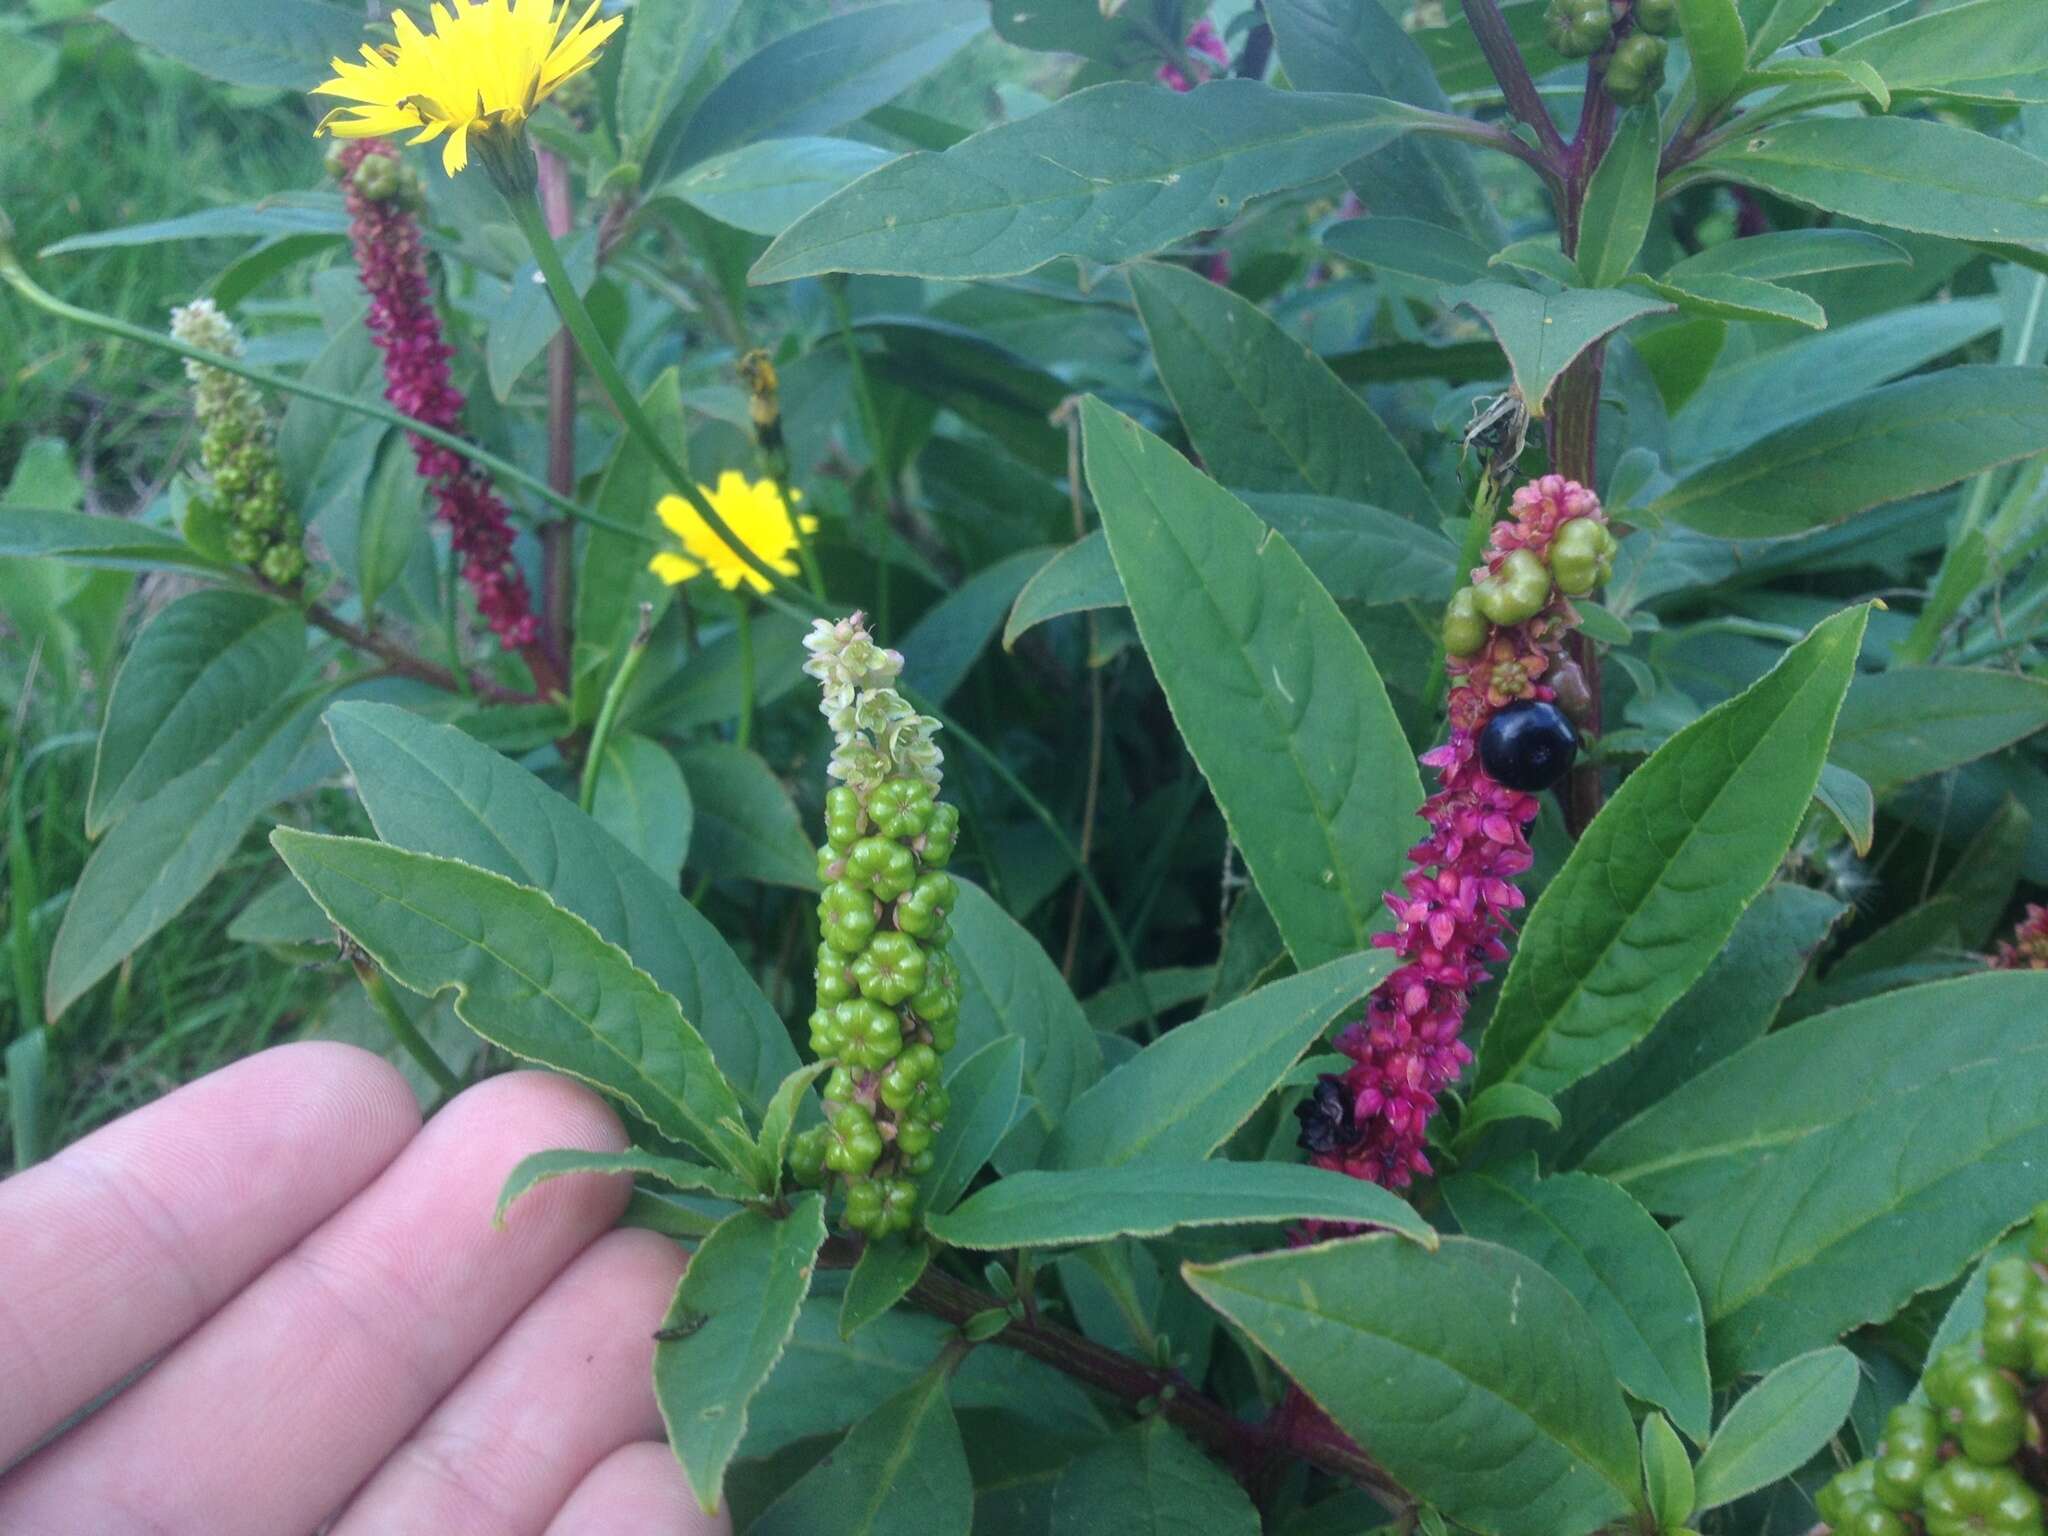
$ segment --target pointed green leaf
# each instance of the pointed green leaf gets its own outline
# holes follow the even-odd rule
[[[304,92],[325,73],[329,59],[338,55],[352,58],[363,39],[360,14],[313,0],[108,0],[96,13],[144,46],[162,53],[212,79],[235,85]]]
[[[1242,297],[1186,268],[1141,263],[1127,274],[1165,386],[1207,469],[1221,482],[1243,491],[1306,491],[1385,507],[1421,521],[1431,515],[1434,502],[1414,465],[1378,417],[1314,353]]]
[[[901,1237],[867,1240],[849,1277],[839,1313],[839,1336],[850,1340],[856,1332],[894,1306],[918,1281],[932,1257],[931,1245],[921,1236]]]
[[[804,1110],[812,1083],[830,1068],[831,1063],[822,1061],[809,1063],[790,1072],[776,1088],[763,1113],[759,1142],[766,1164],[780,1175],[787,1161],[789,1145],[799,1116]],[[818,1118],[814,1106],[810,1112],[812,1119]]]
[[[1677,1532],[1695,1508],[1695,1483],[1693,1465],[1679,1436],[1662,1413],[1650,1413],[1643,1421],[1641,1439],[1646,1488],[1650,1509],[1661,1532]]]
[[[1297,553],[1240,502],[1135,423],[1091,398],[1083,407],[1087,475],[1142,639],[1178,725],[1300,966],[1313,966],[1364,947],[1385,916],[1380,898],[1402,869],[1422,788],[1413,757],[1372,661],[1351,625]]]
[[[712,741],[693,746],[678,754],[695,815],[689,858],[690,867],[718,879],[747,879],[809,891],[819,888],[815,849],[804,828],[788,789],[759,754],[730,742]]]
[[[1039,573],[1056,554],[1051,548],[1036,547],[1011,554],[972,574],[925,612],[902,638],[898,648],[904,657],[903,685],[942,705],[964,682],[1027,583]]]
[[[1838,522],[1871,508],[1950,485],[1976,472],[2048,449],[2048,368],[1968,364],[1889,384],[1776,431],[1683,479],[1650,505],[1655,517],[1725,538],[1780,538]]]
[[[933,1168],[920,1180],[923,1208],[929,1213],[949,1211],[991,1156],[1016,1119],[1023,1090],[1024,1039],[1014,1035],[998,1038],[969,1055],[949,1072],[945,1083],[952,1106],[933,1142]]]
[[[1898,24],[1868,34],[1844,46],[1826,62],[1872,69],[1895,94],[2000,105],[2048,100],[2048,32],[2039,25],[2040,13],[2026,0],[1976,0],[1919,15],[1910,15]]]
[[[1104,1077],[1071,1105],[1045,1154],[1048,1165],[1069,1168],[1157,1162],[1174,1163],[1205,1158],[1236,1132],[1338,1015],[1367,994],[1392,968],[1392,956],[1385,950],[1369,950],[1336,959],[1303,974],[1279,980],[1167,1032]]]
[[[1735,91],[1743,76],[1749,46],[1735,0],[1679,0],[1679,17],[1692,69],[1694,84],[1700,106],[1709,110],[1724,103]]]
[[[1433,1231],[1404,1201],[1373,1184],[1306,1164],[1209,1161],[1188,1163],[1147,1161],[1111,1167],[1017,1171],[977,1192],[949,1213],[929,1218],[927,1228],[941,1243],[976,1249],[1043,1248],[1105,1241],[1118,1236],[1159,1237],[1178,1228],[1316,1220],[1383,1227],[1430,1247],[1438,1241]]]
[[[719,1505],[725,1471],[746,1433],[749,1404],[780,1360],[809,1289],[815,1257],[826,1236],[821,1195],[804,1195],[782,1220],[754,1210],[743,1210],[722,1221],[697,1249],[673,1299],[654,1353],[654,1389],[670,1442],[701,1505],[710,1513]]]
[[[1798,203],[1888,227],[1967,240],[2034,242],[2048,240],[2048,163],[1997,138],[1944,123],[1896,117],[1812,116],[1769,124],[1750,134],[1737,134],[1688,168],[1768,191]]]
[[[1582,1536],[1641,1503],[1635,1431],[1594,1327],[1561,1284],[1524,1256],[1471,1238],[1444,1238],[1436,1253],[1385,1234],[1183,1269],[1195,1292],[1243,1330],[1401,1485],[1478,1532]]]
[[[367,841],[279,828],[272,843],[332,920],[401,985],[430,998],[453,988],[457,1016],[491,1043],[613,1093],[662,1132],[750,1179],[761,1174],[737,1101],[701,1039],[670,996],[584,920],[554,903],[547,895],[471,865]]]
[[[136,637],[115,678],[97,748],[86,819],[86,834],[95,839],[134,805],[208,757],[242,725],[272,704],[293,681],[304,655],[305,621],[295,609],[254,593],[209,588],[189,594],[159,611]]]
[[[1774,874],[1808,807],[1859,649],[1869,609],[1861,605],[1826,620],[1751,689],[1710,711],[1666,742],[1610,799],[1530,913],[1481,1048],[1479,1082],[1517,1081],[1551,1094],[1632,1047],[1711,962],[1748,904]]]
[[[543,1182],[567,1175],[587,1173],[613,1174],[630,1173],[683,1191],[708,1194],[737,1203],[756,1197],[757,1192],[747,1183],[719,1170],[635,1149],[619,1152],[586,1151],[578,1149],[555,1149],[529,1155],[513,1168],[502,1187],[494,1214],[494,1224],[502,1226],[505,1214],[518,1199]]]
[[[1018,639],[1029,630],[1052,619],[1076,613],[1122,606],[1126,599],[1104,536],[1098,530],[1059,552],[1036,572],[1019,592],[1003,629],[1002,649],[1012,651]]]
[[[1098,1536],[1106,1531],[1146,1536],[1260,1536],[1260,1518],[1241,1485],[1224,1469],[1191,1444],[1162,1417],[1153,1416],[1126,1429],[1102,1447],[1072,1461],[1060,1475],[1053,1493],[1050,1536]]]
[[[1476,1095],[1460,1117],[1453,1146],[1461,1149],[1473,1142],[1482,1130],[1492,1125],[1516,1119],[1534,1119],[1555,1130],[1561,1125],[1561,1114],[1556,1104],[1548,1097],[1518,1083],[1493,1084]]]
[[[606,741],[596,784],[591,813],[596,822],[643,861],[667,886],[678,884],[690,841],[694,812],[688,786],[673,756],[657,743],[632,731],[616,732]]]
[[[1875,234],[1851,229],[1807,229],[1773,232],[1727,240],[1677,262],[1665,274],[1667,281],[1697,275],[1737,276],[1766,281],[1816,273],[1886,265],[1911,265],[1911,258],[1902,246]]]
[[[1442,1188],[1465,1234],[1507,1246],[1535,1261],[1570,1290],[1597,1329],[1620,1384],[1634,1396],[1664,1408],[1696,1442],[1707,1438],[1711,1407],[1702,1313],[1695,1288],[1669,1236],[1653,1217],[1615,1184],[1588,1174],[1564,1174],[1536,1181],[1481,1172],[1458,1174]]]
[[[94,851],[72,892],[50,952],[44,1002],[47,1020],[54,1023],[79,997],[189,905],[224,866],[280,784],[310,734],[324,689],[278,699],[221,743],[212,753],[127,813]]]
[[[1588,348],[1643,315],[1671,312],[1671,305],[1630,289],[1571,289],[1551,295],[1495,281],[1482,281],[1442,292],[1444,303],[1471,308],[1484,319],[1509,359],[1517,386],[1534,414],[1540,415],[1557,376]]]
[[[1379,270],[1438,284],[1462,284],[1487,278],[1492,251],[1463,233],[1421,220],[1396,216],[1378,215],[1338,223],[1322,234],[1322,245],[1342,256]]]
[[[1657,164],[1661,147],[1656,114],[1653,108],[1639,107],[1628,111],[1586,189],[1576,258],[1586,285],[1597,288],[1614,286],[1629,271],[1647,233],[1656,198]]]
[[[1866,780],[1874,792],[1884,791],[1985,756],[2048,726],[2048,682],[2018,673],[1988,668],[1896,668],[1856,679],[1843,706],[1830,759]]]
[[[1804,325],[1815,330],[1826,328],[1826,315],[1817,301],[1797,290],[1750,278],[1711,273],[1697,273],[1675,278],[1633,280],[1646,289],[1677,304],[1682,311],[1695,316],[1740,321],[1780,321]]]
[[[910,1531],[922,1536],[967,1536],[975,1514],[976,1496],[965,1448],[948,1398],[949,1370],[937,1365],[859,1422],[832,1453],[774,1502],[749,1529],[751,1536],[891,1536]]]
[[[1785,55],[1745,74],[1738,89],[1744,93],[1775,87],[1790,87],[1771,103],[1774,114],[1794,99],[1820,101],[1867,97],[1881,112],[1890,109],[1891,95],[1882,76],[1866,62],[1840,57],[1813,58]]]
[[[698,72],[727,31],[740,0],[636,0],[622,45],[615,97],[616,129],[625,159],[643,161],[659,129],[691,85]]]
[[[225,569],[219,562],[172,535],[129,519],[13,504],[0,504],[0,558],[49,559],[92,567],[143,570],[165,567],[195,568],[216,573]]]
[[[503,756],[454,727],[438,725],[397,707],[351,702],[329,710],[326,723],[379,838],[393,846],[455,859],[541,889],[627,953],[698,1027],[749,1108],[758,1109],[799,1062],[786,1027],[716,929],[681,895],[567,799]]]
[[[758,235],[776,236],[833,194],[895,157],[892,152],[856,140],[818,137],[770,139],[705,159],[653,191],[649,197],[673,196],[721,222]]]
[[[1860,1381],[1858,1361],[1847,1349],[1832,1345],[1798,1357],[1778,1367],[1735,1403],[1706,1446],[1695,1469],[1695,1508],[1713,1509],[1792,1474],[1828,1444],[1847,1416]]]
[[[836,271],[966,278],[1023,274],[1064,255],[1112,264],[1150,253],[1202,229],[1229,224],[1247,199],[1319,179],[1434,116],[1389,100],[1285,91],[1247,80],[1221,80],[1181,94],[1131,82],[1112,82],[1076,92],[1031,116],[984,130],[942,153],[906,155],[846,188],[785,231],[755,265],[751,279],[761,284]]]

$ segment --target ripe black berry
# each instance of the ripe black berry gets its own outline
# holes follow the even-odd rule
[[[1550,702],[1520,701],[1500,710],[1485,727],[1479,742],[1481,762],[1488,775],[1506,787],[1530,793],[1546,790],[1561,780],[1571,769],[1579,745],[1577,734],[1567,717]]]
[[[1350,1143],[1356,1136],[1350,1096],[1340,1077],[1333,1075],[1319,1076],[1313,1095],[1296,1106],[1294,1112],[1301,1122],[1298,1144],[1311,1154],[1327,1155]]]

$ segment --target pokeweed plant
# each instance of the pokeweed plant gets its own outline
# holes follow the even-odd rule
[[[0,556],[141,575],[152,596],[106,692],[86,829],[98,844],[51,934],[14,912],[26,1043],[62,1068],[66,1011],[130,966],[263,826],[289,871],[252,898],[231,935],[338,976],[322,1028],[406,1051],[432,1094],[521,1058],[591,1081],[620,1103],[635,1149],[532,1158],[504,1189],[599,1169],[637,1179],[629,1217],[694,1249],[656,1350],[656,1388],[693,1489],[747,1531],[1114,1532],[2027,1532],[2043,1528],[2043,1237],[2009,1233],[2048,1192],[2048,989],[2042,943],[2048,703],[2048,37],[2034,0],[1169,0],[571,7],[543,0],[351,9],[276,0],[118,0],[103,13],[143,42],[222,80],[336,99],[334,185],[67,240],[40,253],[232,235],[254,243],[160,335],[57,300],[4,248],[0,273],[23,302],[185,360],[199,451],[146,507],[82,509],[24,470],[0,501]]]

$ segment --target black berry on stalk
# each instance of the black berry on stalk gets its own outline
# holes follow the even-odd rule
[[[1501,785],[1528,793],[1537,793],[1556,785],[1571,769],[1579,746],[1578,736],[1569,719],[1553,703],[1521,700],[1497,712],[1484,729],[1479,742],[1480,759],[1487,774]]]

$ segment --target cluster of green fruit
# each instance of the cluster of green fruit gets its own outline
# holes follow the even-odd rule
[[[1454,593],[1443,618],[1442,637],[1447,654],[1457,657],[1472,656],[1484,646],[1494,626],[1507,627],[1527,621],[1550,604],[1553,586],[1570,596],[1586,595],[1610,576],[1618,543],[1604,525],[1589,517],[1577,517],[1562,524],[1542,555],[1528,546],[1508,551],[1497,570]]]
[[[1984,1325],[1937,1355],[1922,1380],[1926,1403],[1907,1402],[1890,1413],[1876,1456],[1847,1468],[1823,1488],[1816,1501],[1820,1513],[1836,1536],[2045,1536],[2043,1500],[2026,1473],[2041,1474],[2044,1439],[2035,1396],[2048,1378],[2048,1205],[2035,1208],[2028,1255],[2000,1259],[1987,1269]]]
[[[959,974],[947,950],[957,886],[945,870],[958,839],[958,811],[937,801],[937,754],[929,739],[931,723],[914,714],[891,687],[901,657],[873,646],[855,615],[848,635],[821,620],[814,632],[812,672],[826,682],[826,713],[841,735],[832,772],[844,781],[826,794],[826,844],[819,851],[821,940],[816,963],[817,1002],[809,1021],[809,1048],[831,1067],[823,1091],[825,1123],[798,1134],[791,1148],[791,1168],[798,1180],[815,1185],[834,1175],[845,1185],[844,1225],[876,1237],[910,1229],[918,1213],[917,1177],[933,1167],[933,1144],[949,1107],[940,1060],[955,1042],[960,992]]]
[[[1633,25],[1613,46],[1601,68],[1604,88],[1615,101],[1630,106],[1651,100],[1663,83],[1667,48],[1664,38],[1678,24],[1678,0],[1551,0],[1545,14],[1545,40],[1554,51],[1566,58],[1591,58],[1609,48],[1618,21],[1626,19]]]
[[[184,368],[194,387],[195,411],[201,430],[201,459],[208,485],[194,497],[186,526],[233,561],[252,567],[277,587],[296,587],[307,569],[298,517],[286,506],[285,487],[270,420],[255,386],[223,370],[188,359]],[[211,300],[202,299],[173,311],[172,336],[188,345],[233,357],[241,357],[244,345],[235,327]]]

